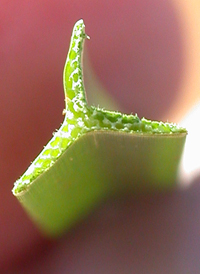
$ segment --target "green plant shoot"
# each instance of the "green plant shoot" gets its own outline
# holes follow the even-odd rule
[[[100,201],[108,195],[116,194],[123,191],[136,191],[158,189],[167,189],[173,187],[176,180],[178,166],[187,133],[186,129],[179,127],[175,124],[148,120],[144,118],[140,119],[137,115],[129,115],[118,112],[106,110],[88,105],[86,100],[83,79],[82,65],[81,61],[84,41],[87,37],[83,20],[79,20],[74,27],[63,75],[65,102],[65,117],[60,129],[55,132],[52,138],[22,176],[14,183],[13,193],[18,199],[31,217],[45,233],[51,236],[57,236],[86,215]]]

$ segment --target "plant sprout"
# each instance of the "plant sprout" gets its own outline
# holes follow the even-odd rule
[[[65,101],[65,118],[59,130],[55,132],[52,138],[39,155],[21,177],[16,181],[12,191],[31,217],[38,225],[44,233],[50,236],[57,236],[86,215],[106,196],[129,191],[140,191],[165,190],[175,185],[179,162],[187,133],[186,129],[175,124],[148,120],[144,118],[140,119],[137,115],[129,115],[88,105],[85,96],[82,67],[81,61],[84,41],[87,37],[83,20],[79,20],[74,27],[69,50],[63,74]]]

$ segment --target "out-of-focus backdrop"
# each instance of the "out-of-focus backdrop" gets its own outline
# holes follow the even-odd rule
[[[117,1],[112,0],[102,1],[98,0],[48,1],[32,0],[28,1],[0,0],[0,175],[0,269],[4,270],[15,269],[25,264],[33,265],[38,254],[44,254],[53,243],[43,238],[31,222],[11,193],[13,183],[23,172],[51,137],[54,130],[58,128],[63,119],[62,112],[64,105],[62,79],[63,68],[68,49],[72,29],[74,24],[78,19],[83,18],[86,26],[86,33],[92,38],[86,42],[85,47],[87,55],[84,59],[85,83],[90,104],[95,102],[94,94],[103,92],[115,100],[118,109],[128,113],[132,112],[150,119],[162,119],[175,122],[179,122],[187,112],[200,98],[200,2],[196,0],[187,1],[175,0],[158,1],[137,0]],[[197,272],[175,272],[170,273],[199,273]],[[120,273],[133,273],[130,267],[130,271]]]

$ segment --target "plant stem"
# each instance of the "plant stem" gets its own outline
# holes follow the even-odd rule
[[[127,115],[119,112],[109,111],[88,105],[86,101],[81,63],[84,39],[87,37],[83,20],[79,20],[74,26],[69,51],[64,69],[63,79],[66,105],[64,123],[23,175],[14,185],[13,193],[22,204],[27,212],[45,233],[51,236],[57,236],[84,216],[103,198],[109,195],[126,191],[148,191],[154,189],[164,190],[172,187],[176,180],[178,166],[187,133],[186,129],[181,128],[174,124],[148,120],[144,118],[140,119],[137,115]]]

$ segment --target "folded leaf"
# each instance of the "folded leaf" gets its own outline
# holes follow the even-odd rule
[[[178,166],[187,133],[186,129],[179,127],[175,124],[148,120],[144,118],[140,119],[137,115],[129,115],[118,112],[110,111],[88,105],[86,100],[81,62],[84,41],[87,36],[83,20],[79,20],[74,27],[63,76],[66,106],[64,111],[65,115],[64,121],[59,130],[55,132],[53,137],[23,175],[16,182],[13,189],[13,193],[22,204],[28,213],[44,232],[51,236],[56,236],[70,227],[89,212],[100,200],[108,195],[129,191],[140,191],[156,189],[164,190],[173,187],[176,180]]]

